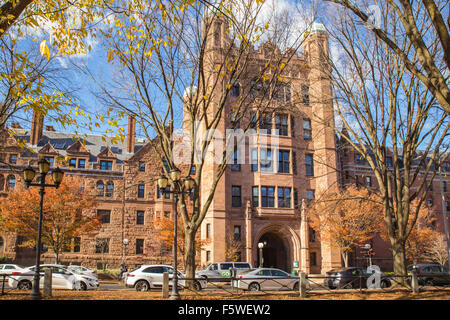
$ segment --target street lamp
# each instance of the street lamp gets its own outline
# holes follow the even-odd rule
[[[28,188],[31,186],[36,186],[40,187],[40,208],[38,224],[38,233],[36,249],[36,264],[34,276],[33,281],[32,291],[30,297],[31,300],[41,300],[41,294],[39,289],[40,273],[40,265],[41,243],[42,222],[43,214],[43,202],[45,191],[45,187],[52,187],[59,188],[60,185],[63,179],[64,173],[61,169],[57,168],[52,171],[52,176],[54,184],[45,184],[45,178],[48,173],[50,168],[50,164],[47,160],[42,158],[38,162],[38,170],[40,174],[40,179],[39,183],[32,183],[36,173],[33,168],[29,165],[24,169],[23,174],[26,187]]]
[[[181,173],[179,169],[174,169],[170,171],[169,175],[173,183],[174,187],[172,191],[166,189],[168,182],[167,177],[163,175],[158,178],[157,182],[158,186],[162,193],[172,193],[174,196],[174,239],[173,243],[174,265],[174,270],[172,290],[171,296],[168,298],[171,300],[180,300],[180,296],[178,292],[178,281],[177,258],[177,209],[178,195],[189,194],[191,193],[195,185],[195,181],[189,176],[185,177],[183,183],[180,179]],[[177,190],[175,186],[179,183],[181,183],[181,190]]]
[[[129,243],[129,240],[126,238],[123,239],[124,251],[124,256],[123,263],[126,264],[126,257],[127,251],[126,251],[128,243]]]
[[[262,268],[263,266],[263,252],[264,244],[263,242],[259,242],[258,244],[259,252],[259,267]]]

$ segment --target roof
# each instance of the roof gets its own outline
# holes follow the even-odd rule
[[[86,134],[81,134],[77,135],[73,133],[50,131],[43,131],[42,137],[36,146],[29,145],[31,130],[25,129],[15,129],[17,137],[28,142],[27,147],[31,149],[36,154],[44,147],[49,148],[50,144],[61,156],[66,156],[75,146],[80,141],[83,145],[81,152],[88,150],[90,154],[89,162],[97,162],[97,156],[101,153],[108,153],[108,151],[112,152],[117,159],[119,163],[131,157],[134,153],[127,153],[126,148],[126,141],[122,142],[114,143],[111,137],[106,137],[102,135]],[[136,138],[134,152],[136,152],[144,146],[147,142],[147,140],[142,138]]]

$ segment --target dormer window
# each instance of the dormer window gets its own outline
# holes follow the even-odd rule
[[[76,167],[77,163],[77,159],[73,158],[69,160],[69,167]]]
[[[78,168],[85,168],[85,159],[78,159]]]
[[[18,163],[17,162],[17,155],[15,154],[11,154],[9,158],[9,163],[14,164]]]
[[[102,160],[100,162],[100,169],[103,170],[110,170],[108,171],[112,170],[112,161]]]

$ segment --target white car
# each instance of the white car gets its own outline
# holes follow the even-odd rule
[[[90,276],[77,274],[67,269],[63,265],[49,264],[40,265],[40,287],[43,288],[44,284],[44,275],[46,269],[52,269],[52,288],[55,289],[84,290],[93,289],[98,289],[98,279]],[[31,289],[32,287],[33,279],[35,271],[35,266],[25,268],[21,274],[14,275],[9,278],[8,285],[14,289]]]
[[[138,291],[147,291],[151,288],[162,288],[163,282],[163,276],[164,272],[168,272],[169,276],[169,286],[171,287],[173,282],[172,281],[174,270],[172,266],[164,265],[143,265],[138,268],[130,272],[125,275],[125,285],[128,287],[134,287]],[[198,279],[194,283],[194,288],[198,291],[206,287],[207,285],[206,281]],[[185,275],[178,271],[178,285],[184,287],[185,285]]]
[[[18,272],[22,272],[23,270],[23,268],[18,265],[14,264],[0,264],[0,275],[7,274],[5,275],[10,275],[14,274]]]
[[[77,265],[71,265],[67,266],[67,269],[73,272],[78,274],[91,276],[98,279],[97,271],[95,270],[90,269],[83,266]]]

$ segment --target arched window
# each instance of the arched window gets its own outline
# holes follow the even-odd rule
[[[16,180],[15,176],[13,175],[9,175],[8,178],[8,187],[9,189],[13,189],[15,188]]]
[[[97,195],[100,196],[104,196],[104,185],[103,181],[98,181],[97,184],[97,192],[98,190]]]
[[[108,181],[110,182],[107,182],[106,191],[106,196],[108,197],[112,197],[114,192],[114,183],[112,181]]]

